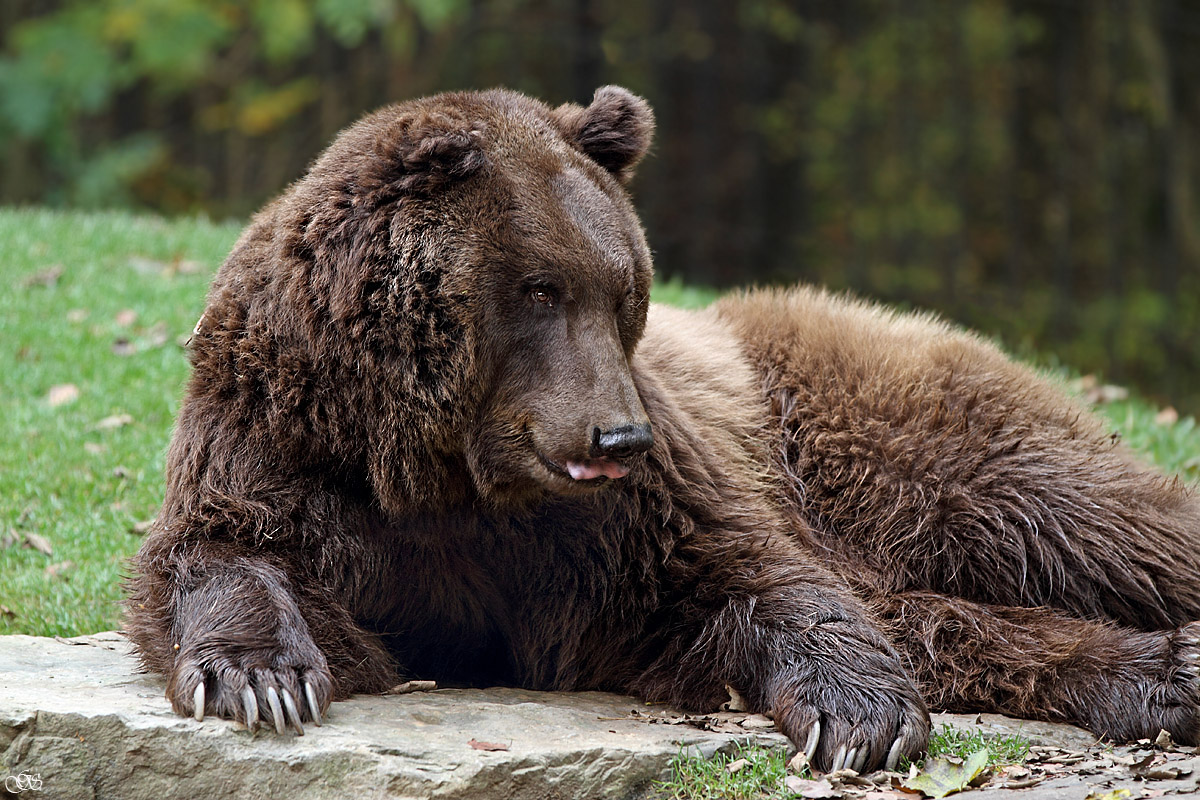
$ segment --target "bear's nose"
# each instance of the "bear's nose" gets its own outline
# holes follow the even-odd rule
[[[654,440],[650,423],[624,425],[604,432],[598,427],[593,428],[592,445],[593,455],[614,458],[624,458],[647,451],[653,444]]]

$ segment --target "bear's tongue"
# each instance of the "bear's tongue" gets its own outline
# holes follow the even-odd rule
[[[614,461],[604,458],[579,461],[566,461],[566,468],[571,477],[576,480],[588,480],[603,476],[613,479],[621,478],[628,474],[628,468]]]

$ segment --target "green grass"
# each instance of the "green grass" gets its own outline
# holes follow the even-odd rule
[[[153,516],[163,492],[163,456],[187,371],[185,356],[176,339],[189,333],[201,312],[210,278],[236,237],[239,227],[196,220],[171,221],[123,214],[66,214],[35,210],[0,210],[0,419],[0,545],[0,602],[0,632],[67,636],[115,627],[119,612],[119,583],[125,560],[140,544],[130,527]],[[47,400],[52,387],[71,384],[78,389],[78,399],[55,407]],[[44,537],[53,549],[49,555],[21,545],[28,533]],[[124,414],[133,421],[117,427],[96,427],[102,420]],[[117,317],[130,310],[138,316],[131,325]],[[46,567],[71,563],[50,575]],[[56,281],[48,273],[62,269]]]
[[[989,753],[989,766],[1025,763],[1028,757],[1030,744],[1028,740],[1018,735],[987,735],[977,731],[965,731],[944,723],[941,727],[931,731],[928,756],[933,757],[943,756],[956,757],[964,760],[980,750],[987,749]],[[907,764],[903,764],[902,772],[907,770]]]
[[[196,219],[169,220],[118,213],[86,214],[0,208],[0,419],[0,619],[0,634],[76,635],[117,626],[123,565],[141,541],[130,529],[155,515],[163,490],[163,456],[188,370],[178,339],[186,337],[202,310],[209,280],[237,237],[241,223],[216,224]],[[1154,421],[1157,408],[1133,398],[1102,407],[1126,440],[1165,468],[1200,480],[1200,432],[1191,418],[1167,426]],[[655,286],[655,300],[690,307],[707,305],[717,293],[672,280]],[[49,399],[52,388],[66,385],[77,388],[78,399],[55,406]],[[50,554],[23,545],[32,534],[49,542]],[[128,424],[104,428],[102,421],[127,414]]]
[[[784,782],[787,775],[787,754],[780,748],[771,749],[752,745],[737,747],[731,754],[718,753],[709,759],[688,756],[681,753],[671,761],[671,778],[657,784],[655,796],[664,800],[780,800],[800,797],[785,787]],[[735,772],[730,772],[727,767],[744,758],[747,763]],[[804,777],[810,777],[806,769]]]

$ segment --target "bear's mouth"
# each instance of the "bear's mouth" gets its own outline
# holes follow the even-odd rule
[[[552,475],[570,481],[573,485],[592,486],[599,486],[609,481],[625,477],[629,472],[629,466],[610,458],[600,458],[576,460],[568,460],[560,463],[547,457],[535,448],[534,451],[539,461]]]

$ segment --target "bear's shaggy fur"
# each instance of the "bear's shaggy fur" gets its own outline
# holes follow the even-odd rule
[[[165,504],[136,562],[126,627],[146,667],[165,675],[175,710],[301,728],[340,697],[385,689],[407,675],[456,683],[625,691],[693,710],[716,707],[732,686],[826,768],[877,768],[925,748],[929,705],[1077,722],[1118,740],[1171,731],[1179,741],[1197,742],[1200,726],[1200,502],[1181,485],[1140,464],[1062,391],[981,340],[928,317],[903,315],[811,289],[751,292],[694,313],[649,306],[650,255],[623,185],[649,146],[654,121],[646,103],[620,88],[603,87],[589,106],[548,107],[510,91],[448,94],[386,108],[346,130],[297,184],[255,218],[218,274],[190,347],[194,369],[169,455]]]

